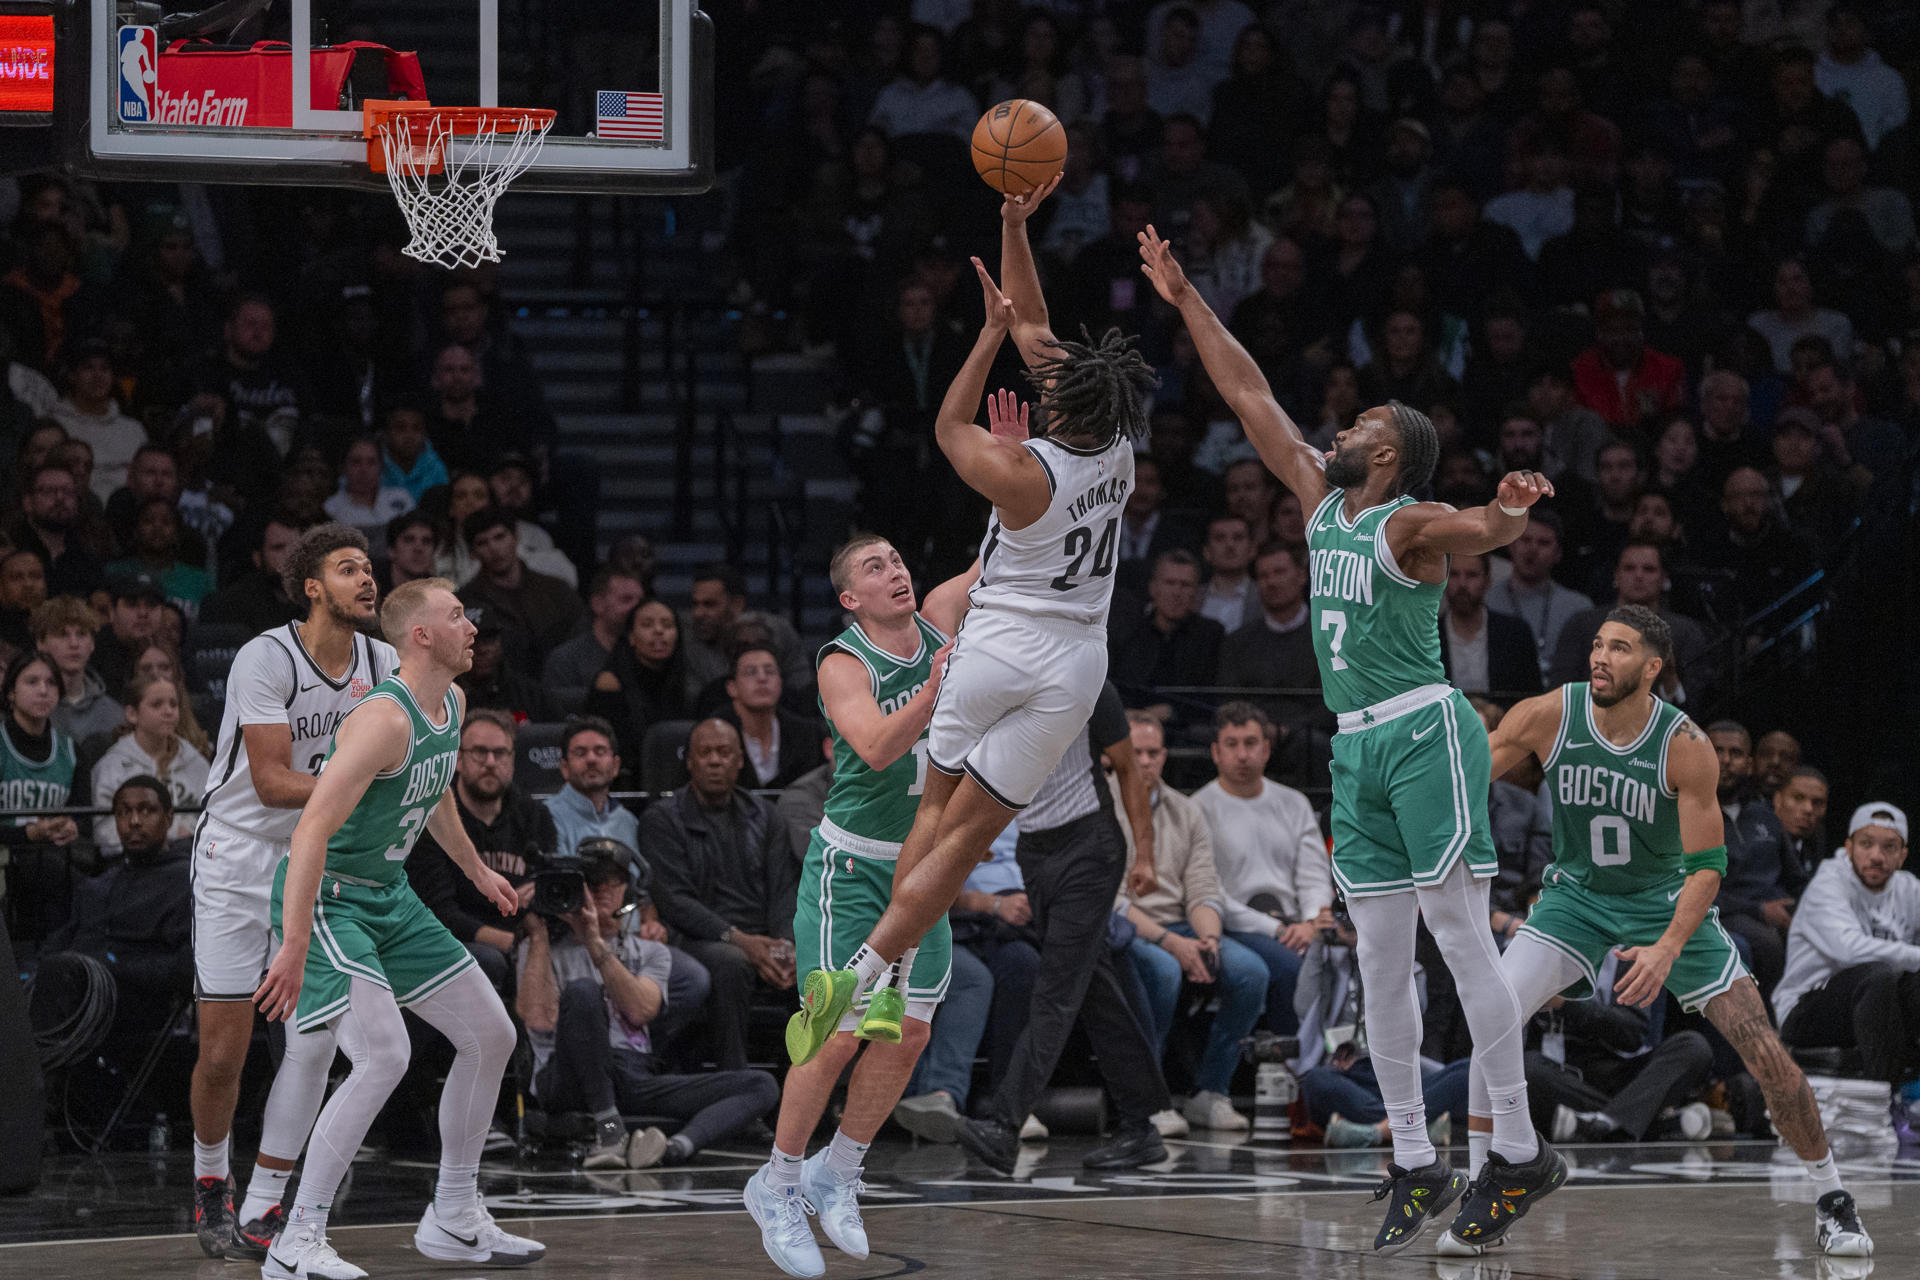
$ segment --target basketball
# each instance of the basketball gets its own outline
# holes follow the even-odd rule
[[[1004,195],[1016,196],[1045,185],[1062,170],[1067,154],[1067,142],[1063,126],[1048,108],[1031,100],[1015,99],[996,104],[981,117],[973,131],[971,145],[973,162],[977,172],[991,186]]]

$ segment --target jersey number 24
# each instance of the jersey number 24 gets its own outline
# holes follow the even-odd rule
[[[1079,576],[1090,549],[1093,555],[1093,562],[1085,581],[1107,576],[1114,570],[1118,516],[1105,522],[1096,545],[1092,529],[1086,526],[1077,526],[1069,530],[1064,540],[1064,553],[1070,560],[1064,571],[1048,584],[1056,591],[1068,591],[1081,584],[1073,580]]]

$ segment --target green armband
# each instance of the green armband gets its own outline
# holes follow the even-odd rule
[[[1725,844],[1710,849],[1683,854],[1683,870],[1688,875],[1705,870],[1713,870],[1724,876],[1727,866],[1727,853]]]

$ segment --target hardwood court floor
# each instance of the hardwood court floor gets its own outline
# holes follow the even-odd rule
[[[1920,1277],[1920,1154],[1883,1148],[1843,1152],[1846,1172],[1878,1249],[1872,1261],[1828,1260],[1813,1253],[1811,1191],[1790,1153],[1765,1143],[1568,1148],[1574,1178],[1526,1218],[1511,1245],[1485,1261],[1438,1260],[1426,1239],[1396,1259],[1373,1258],[1365,1252],[1380,1218],[1368,1195],[1386,1162],[1384,1152],[1322,1152],[1194,1142],[1170,1144],[1170,1163],[1119,1175],[1088,1175],[1077,1163],[1087,1139],[1029,1147],[1016,1180],[999,1178],[951,1147],[881,1143],[870,1162],[866,1218],[874,1254],[862,1263],[840,1255],[822,1240],[831,1280],[871,1280],[922,1273],[975,1280],[1186,1280],[1238,1276],[1349,1280],[1658,1280],[1717,1277],[1793,1280]],[[546,1241],[550,1254],[528,1274],[551,1279],[777,1277],[737,1196],[760,1156],[743,1150],[708,1153],[690,1169],[585,1175],[557,1161],[493,1162],[484,1167],[482,1185],[495,1214],[512,1229]],[[132,1276],[251,1279],[251,1265],[205,1260],[186,1231],[187,1160],[177,1155],[56,1161],[32,1196],[0,1199],[0,1278],[91,1280]],[[427,1163],[365,1160],[336,1207],[334,1241],[345,1257],[380,1277],[453,1277],[470,1271],[425,1260],[411,1250],[411,1231],[433,1182]]]

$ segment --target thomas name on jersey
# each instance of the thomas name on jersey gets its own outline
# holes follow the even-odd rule
[[[1366,605],[1373,605],[1373,560],[1352,551],[1334,548],[1320,548],[1311,551],[1310,562],[1311,595],[1317,598],[1333,598]]]
[[[1069,519],[1076,522],[1096,508],[1124,501],[1128,493],[1129,485],[1117,475],[1099,482],[1090,487],[1072,502],[1067,509]]]
[[[1650,823],[1654,821],[1658,792],[1653,784],[1601,766],[1577,764],[1556,768],[1558,802],[1563,805],[1613,810],[1629,819]]]

